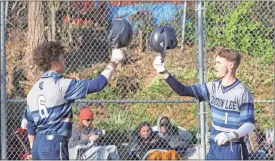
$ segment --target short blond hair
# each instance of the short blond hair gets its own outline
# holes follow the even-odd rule
[[[224,58],[229,61],[230,61],[234,62],[235,68],[236,70],[240,64],[241,60],[241,55],[239,51],[233,49],[223,48],[218,51],[217,56]]]

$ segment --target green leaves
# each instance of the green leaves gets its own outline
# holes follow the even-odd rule
[[[219,10],[219,4],[211,2],[206,3],[207,10],[206,14],[207,24],[207,40],[206,44],[208,48],[212,48],[216,46],[224,46],[230,48],[236,49],[253,56],[263,57],[264,60],[268,63],[273,63],[273,56],[274,48],[272,35],[273,29],[272,27],[266,26],[260,22],[260,17],[253,17],[253,7],[257,6],[257,2],[241,2],[235,7],[227,7],[222,10]]]

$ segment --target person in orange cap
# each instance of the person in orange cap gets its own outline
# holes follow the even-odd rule
[[[101,143],[99,138],[103,137],[105,134],[105,130],[101,129],[97,129],[93,127],[92,122],[94,118],[94,115],[90,108],[87,104],[81,104],[77,107],[79,107],[78,119],[79,119],[76,125],[77,126],[73,125],[72,135],[69,141],[69,151],[70,159],[80,159],[87,160],[85,159],[100,160],[113,159],[117,160],[118,159],[118,155],[117,148],[115,145],[100,145],[103,143]]]
[[[106,131],[102,130],[93,128],[92,123],[94,116],[93,117],[93,112],[91,111],[89,106],[85,104],[80,104],[79,106],[78,121],[76,126],[73,125],[72,136],[70,139],[71,140],[69,143],[69,148],[72,147],[79,145],[85,145],[91,142],[94,142],[98,139],[100,135],[104,135]]]
[[[93,125],[91,123],[93,120],[93,114],[91,110],[90,110],[88,106],[83,108],[82,108],[79,113],[79,120],[77,126],[79,129],[88,128]]]

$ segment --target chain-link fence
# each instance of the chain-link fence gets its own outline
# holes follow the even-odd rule
[[[274,70],[273,66],[274,58],[274,16],[275,3],[268,1],[245,1],[241,2],[227,1],[217,2],[205,2],[204,6],[205,10],[205,17],[204,21],[205,27],[206,47],[207,51],[206,52],[208,58],[212,57],[211,55],[222,46],[235,49],[248,54],[248,57],[244,56],[237,76],[248,88],[252,93],[254,97],[254,100],[269,99],[273,99],[274,87]],[[250,159],[274,159],[271,148],[271,140],[267,139],[271,137],[267,129],[273,128],[274,124],[274,108],[273,104],[260,101],[255,106],[256,129],[245,138],[249,141],[248,147],[250,154]],[[208,59],[207,79],[213,80],[215,74],[211,72],[214,68],[210,66],[212,59]]]
[[[6,56],[3,58],[3,51],[1,47],[1,58],[5,60],[6,74],[0,76],[6,78],[6,93],[7,100],[5,105],[1,96],[1,117],[7,119],[7,124],[1,120],[2,139],[7,133],[7,141],[5,145],[2,140],[2,153],[8,159],[25,159],[29,149],[25,131],[20,129],[23,111],[27,103],[24,99],[35,81],[39,78],[40,74],[32,62],[32,50],[43,41],[60,41],[70,49],[66,59],[66,77],[78,79],[89,79],[93,78],[103,71],[109,59],[111,50],[106,41],[107,33],[107,27],[114,18],[124,18],[131,23],[134,33],[132,42],[126,51],[126,58],[118,68],[114,77],[103,91],[89,95],[86,99],[73,104],[75,126],[78,122],[78,105],[82,102],[87,102],[93,113],[93,127],[105,130],[105,135],[101,136],[91,147],[114,145],[120,159],[133,159],[139,157],[149,151],[148,147],[144,147],[141,141],[137,139],[139,126],[144,121],[149,122],[152,128],[151,134],[158,134],[155,139],[161,144],[154,149],[166,149],[167,143],[175,149],[181,158],[188,159],[196,159],[203,158],[201,151],[205,149],[202,145],[201,122],[199,104],[194,100],[187,97],[178,97],[155,72],[152,66],[153,59],[156,55],[149,49],[148,42],[149,36],[156,25],[169,25],[176,29],[178,41],[178,48],[169,50],[165,61],[169,72],[185,84],[195,84],[199,78],[199,66],[204,65],[204,74],[207,81],[215,80],[213,64],[215,52],[222,46],[240,50],[243,54],[243,59],[237,76],[248,88],[252,93],[256,102],[255,107],[256,127],[255,132],[246,137],[252,159],[273,159],[272,146],[274,135],[270,131],[274,126],[273,94],[274,90],[273,67],[274,39],[274,18],[275,2],[263,1],[219,1],[210,1],[204,2],[202,8],[198,8],[198,2],[194,1],[142,1],[138,2],[126,1],[45,1],[41,2],[23,1],[0,2],[7,8],[0,13],[6,18],[6,25],[1,24],[1,35],[6,34],[6,42],[1,44],[5,46]],[[205,64],[199,64],[198,43],[198,10],[202,10]],[[177,131],[168,137],[159,132],[169,124],[157,120],[162,115],[167,116],[173,126],[168,126]],[[206,124],[206,151],[208,148],[208,124]],[[206,110],[206,122],[210,122],[208,115],[210,111]],[[134,148],[139,151],[138,155],[132,156]],[[5,81],[1,81],[1,87]]]

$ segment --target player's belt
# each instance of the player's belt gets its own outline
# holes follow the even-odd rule
[[[68,140],[68,137],[67,137],[60,135],[45,135],[45,139],[48,140],[53,140],[55,138],[64,140]]]
[[[46,140],[53,140],[55,136],[53,135],[45,135]]]
[[[244,137],[240,137],[242,138],[237,138],[232,140],[233,143],[239,143],[244,141]],[[216,135],[210,135],[210,139],[215,140]]]

